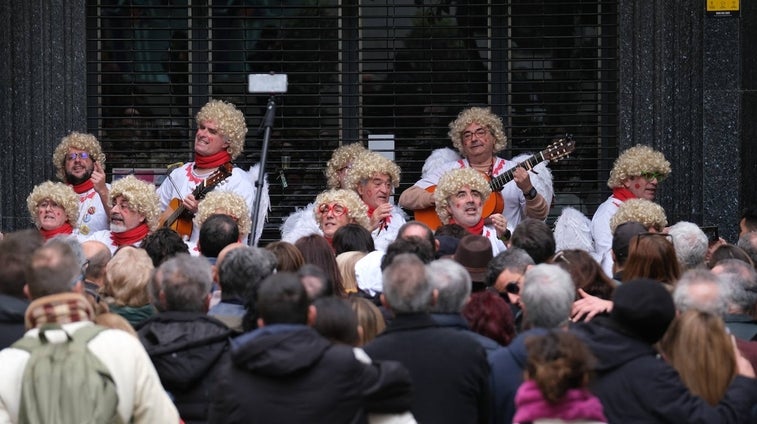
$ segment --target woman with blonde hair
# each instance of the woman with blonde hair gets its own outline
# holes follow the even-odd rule
[[[730,384],[738,372],[736,354],[733,337],[727,332],[723,319],[713,314],[696,310],[688,310],[675,318],[660,342],[659,346],[663,356],[678,372],[682,380],[691,392],[714,406],[720,402]]]
[[[149,286],[154,270],[152,260],[144,249],[129,246],[121,248],[106,265],[105,283],[101,290],[111,312],[121,315],[133,326],[154,315],[156,311],[150,301]]]
[[[68,184],[46,181],[34,187],[32,191],[27,198],[27,207],[35,225],[46,240],[58,235],[76,234],[79,230],[74,228],[79,214],[79,204],[77,196],[73,189]]]
[[[350,296],[348,299],[357,315],[358,323],[360,330],[360,346],[363,346],[373,340],[376,336],[384,331],[386,327],[385,319],[380,310],[373,302],[366,298],[358,296]]]
[[[349,252],[344,252],[336,256],[336,260],[338,268],[342,277],[342,283],[347,295],[354,294],[359,292],[355,270],[355,264],[361,259],[367,255],[367,252],[359,251],[347,251]]]

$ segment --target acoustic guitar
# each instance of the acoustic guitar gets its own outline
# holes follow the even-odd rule
[[[495,213],[501,213],[504,209],[504,201],[500,192],[507,183],[511,181],[514,177],[513,173],[516,167],[521,167],[527,170],[530,170],[540,163],[546,161],[554,162],[563,158],[571,154],[575,149],[575,142],[570,134],[564,137],[551,144],[545,149],[490,180],[489,184],[492,192],[483,203],[482,217],[486,218]],[[414,211],[414,219],[427,224],[433,231],[443,224],[436,213],[435,206]],[[425,189],[432,194],[435,190],[436,186],[431,186]]]
[[[193,230],[193,218],[194,214],[187,210],[180,198],[173,198],[159,220],[159,226],[171,228],[183,237],[190,237]],[[209,176],[198,184],[195,188],[192,193],[196,200],[201,200],[219,184],[232,175],[233,167],[232,162],[227,162],[221,166]]]

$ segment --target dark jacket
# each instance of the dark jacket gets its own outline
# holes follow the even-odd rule
[[[157,371],[164,388],[170,393],[182,419],[187,423],[206,423],[210,400],[218,377],[219,371],[229,354],[231,330],[219,321],[202,313],[182,312],[163,312],[145,321],[139,326],[138,334]]]
[[[578,323],[571,329],[582,338],[597,358],[596,378],[590,389],[601,399],[608,422],[637,423],[750,423],[750,408],[757,400],[757,380],[737,376],[718,405],[712,407],[704,400],[691,394],[681,380],[675,369],[659,357],[654,349],[647,343],[630,337],[612,328],[607,318],[598,317],[588,323]]]
[[[429,314],[398,314],[381,334],[364,348],[372,358],[396,360],[402,363],[411,373],[415,395],[413,403],[412,412],[419,423],[432,423],[436,424],[451,423],[459,424],[470,423],[489,423],[489,367],[484,349],[470,336],[460,331],[438,326]]]
[[[209,423],[364,423],[368,412],[398,413],[408,411],[411,403],[410,375],[399,363],[371,361],[362,350],[343,345],[333,344],[306,325],[273,324],[242,335],[232,341],[231,360],[225,366],[211,406]]]
[[[4,294],[0,294],[0,350],[8,347],[23,336],[25,331],[24,322],[25,311],[30,303],[26,300],[10,296]]]
[[[752,341],[757,340],[757,321],[753,320],[751,316],[744,314],[727,314],[724,318],[725,325],[731,333],[737,338],[744,340]]]
[[[545,334],[547,330],[543,328],[534,328],[521,333],[506,347],[492,354],[490,358],[492,376],[494,376],[492,389],[493,407],[493,423],[508,424],[512,422],[515,412],[515,395],[518,389],[523,382],[523,373],[526,367],[527,357],[527,351],[525,345],[525,341],[527,337]]]
[[[431,315],[435,322],[441,327],[458,330],[472,338],[484,348],[488,358],[495,352],[503,348],[497,341],[471,330],[464,317],[458,313],[433,313]]]

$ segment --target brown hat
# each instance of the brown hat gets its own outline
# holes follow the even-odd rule
[[[470,234],[465,236],[460,240],[454,255],[453,259],[465,267],[468,271],[474,283],[484,283],[487,272],[487,268],[489,263],[493,257],[492,245],[488,238],[483,236]]]

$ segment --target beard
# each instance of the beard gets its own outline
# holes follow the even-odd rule
[[[118,223],[120,224],[111,223],[110,226],[110,231],[116,233],[121,233],[127,231],[127,229],[125,225]]]
[[[72,174],[68,172],[65,173],[66,179],[66,180],[69,184],[76,185],[81,184],[85,182],[90,179],[91,175],[92,175],[93,169],[87,169],[84,175],[80,176],[82,177],[77,177]]]

